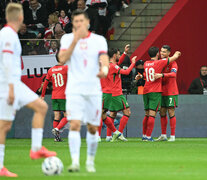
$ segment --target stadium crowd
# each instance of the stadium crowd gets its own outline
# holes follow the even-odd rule
[[[50,54],[56,54],[59,47],[59,41],[62,36],[66,33],[72,32],[71,15],[73,11],[77,9],[81,9],[87,12],[89,16],[90,20],[90,25],[89,30],[95,33],[100,34],[106,36],[108,30],[111,25],[114,16],[120,16],[120,12],[121,8],[127,8],[131,0],[0,0],[0,30],[6,22],[5,17],[5,8],[9,2],[17,2],[23,4],[24,16],[24,23],[20,29],[19,36],[23,49],[22,55]],[[45,39],[43,41],[39,39]]]

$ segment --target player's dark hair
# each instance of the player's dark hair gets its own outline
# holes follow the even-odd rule
[[[86,12],[82,10],[78,9],[73,12],[71,18],[73,22],[74,17],[80,15],[84,15],[86,19],[89,19],[87,12]]]
[[[108,52],[109,58],[112,58],[115,53],[116,55],[119,50],[115,48],[111,48]]]
[[[56,56],[55,56],[58,63],[60,62],[59,59],[58,54],[59,56],[59,50],[56,54]]]
[[[159,48],[157,47],[150,47],[148,51],[148,53],[151,58],[156,57],[157,53],[159,52]]]
[[[167,49],[170,53],[171,51],[171,47],[168,45],[163,45],[162,48]]]

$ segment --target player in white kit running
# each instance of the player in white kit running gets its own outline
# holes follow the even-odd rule
[[[98,143],[98,136],[97,131],[100,121],[102,110],[102,93],[100,81],[100,78],[106,77],[108,73],[109,59],[107,53],[107,44],[104,37],[94,34],[88,31],[89,23],[88,15],[83,11],[77,10],[72,14],[73,32],[74,33],[66,34],[62,37],[59,58],[60,62],[68,64],[68,81],[66,89],[66,107],[67,117],[70,122],[70,129],[68,137],[69,141],[69,147],[72,161],[72,165],[68,169],[69,172],[75,172],[80,170],[80,154],[81,138],[80,136],[81,122],[86,123],[88,129],[86,137],[87,145],[87,153],[86,170],[89,172],[95,172],[94,161]]]
[[[42,142],[44,121],[45,116],[48,108],[46,103],[42,100],[24,84],[21,81],[21,60],[20,58],[22,49],[17,33],[21,26],[23,21],[23,14],[22,5],[15,3],[10,3],[6,9],[6,14],[7,24],[0,32],[0,176],[17,177],[17,174],[9,172],[4,166],[4,157],[5,143],[7,132],[11,129],[12,123],[14,119],[16,110],[20,109],[21,107],[26,106],[34,111],[34,116],[32,124],[32,142],[30,154],[31,159],[37,159],[56,155],[56,153],[48,150],[42,146]]]

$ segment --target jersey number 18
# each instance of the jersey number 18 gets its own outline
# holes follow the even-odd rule
[[[146,68],[145,70],[146,76],[147,81],[154,81],[155,80],[154,75],[155,71],[154,68],[148,68],[150,69]]]
[[[59,87],[57,86],[62,87],[64,85],[64,81],[63,76],[61,73],[57,73],[57,75],[55,74],[51,75],[54,77],[55,87]]]

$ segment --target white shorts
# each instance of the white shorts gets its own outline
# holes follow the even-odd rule
[[[99,126],[100,124],[101,117],[102,111],[102,95],[77,95],[73,94],[72,96],[71,94],[66,96],[66,105],[67,119],[70,120],[79,120],[86,124],[88,124],[87,123],[95,126]]]
[[[13,121],[15,117],[15,113],[17,109],[18,110],[22,107],[38,99],[38,95],[36,94],[31,90],[23,83],[21,82],[19,82],[14,84],[14,94],[15,98],[14,103],[13,105],[8,105],[7,101],[8,97],[0,97],[0,120],[6,120]]]

